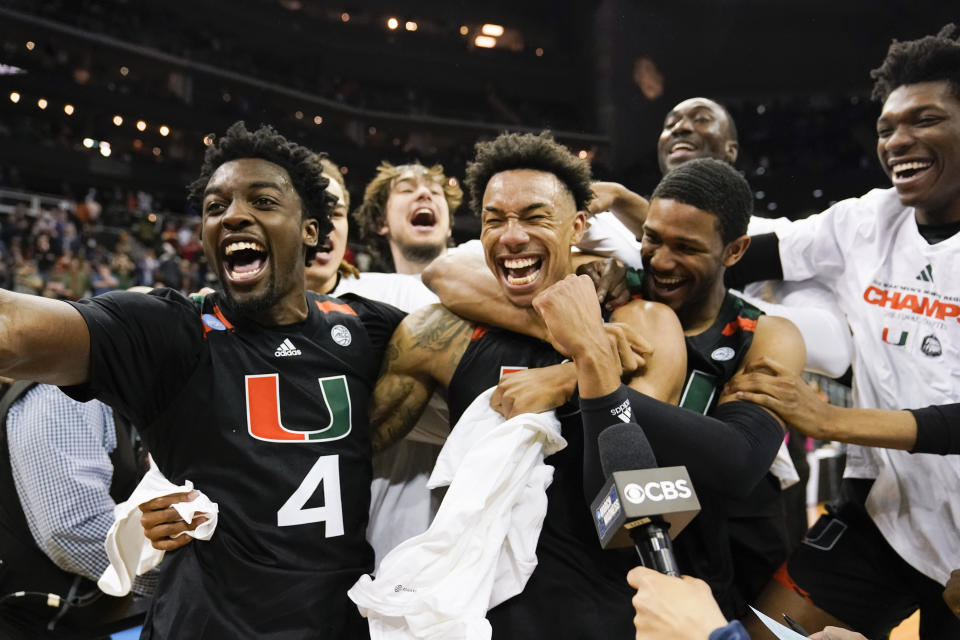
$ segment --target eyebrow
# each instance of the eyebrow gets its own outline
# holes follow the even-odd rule
[[[394,188],[401,185],[401,184],[408,183],[415,187],[421,180],[422,176],[405,176],[396,178],[390,188]],[[442,188],[442,184],[434,179],[426,178],[422,181],[430,187]]]
[[[706,248],[706,245],[700,240],[696,238],[683,236],[673,238],[676,241],[700,248]],[[644,224],[641,229],[646,233],[651,233],[660,237],[661,233],[659,231]]]
[[[905,115],[913,115],[927,109],[932,109],[943,110],[942,106],[932,103],[927,103],[912,107],[901,113]],[[888,119],[892,116],[887,114],[881,114],[878,118],[877,123]],[[897,115],[895,111],[893,115]]]
[[[717,117],[714,109],[708,105],[700,104],[687,109],[690,115],[698,114],[702,112],[707,112],[710,116]],[[675,110],[671,110],[664,119],[665,122],[673,117],[679,117],[682,115],[680,111]]]
[[[280,192],[283,192],[283,187],[278,183],[267,181],[256,181],[247,185],[247,189],[270,188]],[[208,186],[204,191],[204,197],[211,194],[221,194],[226,191],[215,185],[213,186]]]
[[[518,213],[521,214],[527,213],[533,210],[541,208],[548,208],[550,204],[543,202],[534,202],[522,208]],[[482,210],[497,213],[504,213],[501,209],[492,205],[486,205]]]

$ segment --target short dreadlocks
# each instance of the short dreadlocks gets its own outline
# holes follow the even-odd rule
[[[324,237],[332,230],[331,213],[336,201],[326,190],[329,181],[323,174],[323,168],[320,161],[323,156],[285,138],[269,125],[263,125],[255,131],[249,131],[241,120],[228,127],[225,135],[217,140],[207,148],[199,177],[188,186],[188,202],[201,211],[204,191],[214,172],[224,163],[239,159],[252,158],[262,159],[284,168],[290,176],[294,188],[303,203],[302,218],[311,218],[317,220],[320,238]],[[316,247],[307,247],[307,264],[313,259]]]
[[[934,36],[929,35],[919,39],[903,42],[893,41],[881,66],[871,71],[870,75],[875,80],[872,97],[882,102],[897,88],[903,85],[934,81],[947,81],[954,96],[960,100],[960,44],[956,36],[958,30],[952,23],[945,26]]]

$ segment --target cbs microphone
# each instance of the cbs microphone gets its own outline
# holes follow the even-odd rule
[[[658,468],[655,457],[643,432],[636,424],[622,423],[608,427],[599,435],[598,442],[601,465],[608,482],[591,504],[594,521],[602,548],[608,549],[634,546],[644,567],[669,575],[679,577],[680,573],[672,551],[671,540],[679,534],[701,509],[685,467],[681,466]]]

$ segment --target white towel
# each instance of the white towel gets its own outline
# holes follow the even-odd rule
[[[788,450],[785,442],[782,442],[775,458],[770,468],[770,472],[778,479],[781,491],[787,489],[800,481],[798,473]]]
[[[543,463],[543,458],[567,446],[554,413],[520,415],[507,421],[489,407],[491,389],[481,395],[468,407],[443,447],[428,486],[450,486],[429,530],[398,545],[382,561],[375,580],[363,575],[348,593],[363,615],[368,618],[372,640],[403,639],[488,640],[492,630],[485,617],[488,609],[521,592],[536,565],[536,546],[547,508],[546,489],[552,481],[553,468]]]
[[[151,466],[128,499],[114,507],[115,520],[106,537],[105,547],[110,564],[98,581],[99,588],[108,595],[119,597],[127,595],[131,590],[133,578],[155,568],[161,561],[165,552],[153,548],[140,523],[142,513],[139,508],[141,503],[169,494],[193,491],[193,482],[187,481],[183,486],[176,486],[164,477],[155,466]],[[209,519],[193,531],[181,532],[200,540],[210,540],[218,520],[218,505],[201,492],[195,500],[171,505],[188,524],[197,515],[205,515]]]

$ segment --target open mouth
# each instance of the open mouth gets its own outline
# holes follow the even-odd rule
[[[314,261],[317,263],[325,265],[330,261],[334,247],[333,242],[328,235],[318,246],[315,254]]]
[[[432,228],[436,226],[437,222],[437,217],[434,211],[425,207],[416,210],[410,220],[413,227]]]
[[[515,257],[513,258],[504,258],[500,260],[500,264],[504,279],[509,285],[517,287],[527,285],[535,281],[540,275],[542,264],[542,258],[536,257]]]
[[[934,163],[930,160],[915,160],[917,161],[898,162],[891,165],[891,174],[894,182],[900,182],[909,180],[926,170],[930,168]]]
[[[651,281],[656,291],[662,294],[668,294],[678,289],[685,284],[687,279],[682,277],[651,274]]]
[[[317,247],[317,253],[323,253],[328,254],[332,252],[334,248],[333,241],[327,236]]]
[[[236,241],[227,244],[224,250],[224,264],[227,274],[231,281],[240,282],[251,280],[260,275],[266,267],[268,256],[266,248],[260,243],[253,241]]]
[[[676,152],[687,151],[696,151],[696,147],[690,143],[685,141],[678,141],[671,146],[669,151],[671,154]]]

